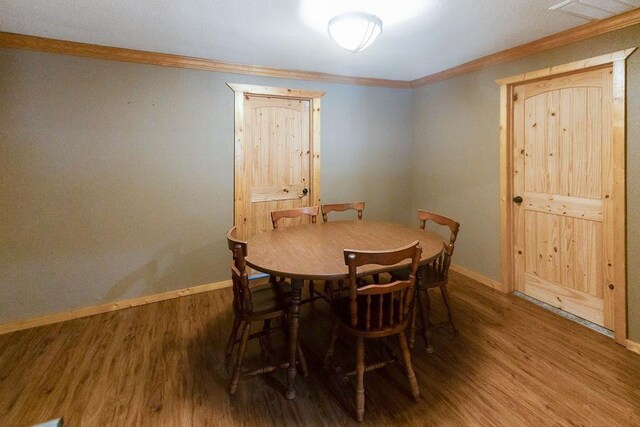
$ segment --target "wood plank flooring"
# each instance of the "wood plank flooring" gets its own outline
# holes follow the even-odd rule
[[[230,289],[224,289],[0,336],[0,426],[25,426],[62,416],[68,426],[310,425],[354,425],[353,389],[320,368],[330,325],[322,300],[303,308],[301,335],[311,371],[307,378],[298,377],[298,399],[289,402],[282,397],[286,378],[282,372],[241,381],[237,396],[230,398],[225,391],[228,374],[223,362],[223,348],[231,324]],[[549,425],[640,426],[640,356],[615,344],[613,340],[513,296],[503,295],[459,274],[451,273],[450,293],[460,334],[456,339],[446,328],[434,332],[435,353],[427,354],[420,340],[413,352],[414,365],[423,396],[419,405],[410,400],[408,386],[398,367],[392,366],[365,375],[366,399],[365,425]],[[336,357],[348,370],[353,367],[355,352],[349,342],[338,342]],[[249,343],[247,365],[260,366],[258,342]],[[433,293],[434,318],[445,316],[440,297]],[[378,346],[367,342],[367,356],[375,359]]]

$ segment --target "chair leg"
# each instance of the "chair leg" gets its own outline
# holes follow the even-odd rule
[[[329,346],[324,358],[324,366],[327,370],[330,368],[333,357],[334,350],[337,339],[339,335],[339,330],[340,326],[339,321],[335,320],[331,330],[330,341]]]
[[[449,322],[453,330],[454,335],[458,336],[458,330],[455,326],[452,316],[452,312],[448,293],[446,286],[446,285],[440,287],[441,292],[445,305],[447,309]]]
[[[362,422],[364,417],[365,405],[364,379],[365,367],[365,351],[364,338],[360,336],[361,337],[357,337],[356,358],[356,407],[357,421]]]
[[[265,319],[263,323],[263,332],[266,334],[259,337],[259,341],[261,349],[261,354],[264,364],[267,365],[271,364],[271,355],[270,346],[271,342],[270,335],[271,323],[271,319]]]
[[[225,353],[225,366],[228,366],[233,350],[237,337],[237,333],[238,329],[242,323],[239,317],[234,315],[234,318],[231,332],[229,338],[227,342]]]
[[[335,290],[333,287],[333,282],[331,282],[332,290],[332,303],[338,301],[342,298],[344,289],[344,281],[345,280],[341,279],[337,281],[337,287]]]
[[[229,393],[230,395],[234,395],[236,393],[240,376],[240,372],[242,363],[246,349],[250,333],[251,326],[251,322],[246,322],[244,326],[241,338],[237,356],[236,362],[230,384]]]
[[[416,327],[417,315],[417,311],[420,307],[420,302],[418,298],[418,289],[415,292],[415,298],[411,312],[411,318],[408,330],[409,330],[409,346],[411,349],[414,348],[415,342]]]
[[[265,319],[263,322],[263,331],[266,332],[268,331],[269,332],[267,336],[269,341],[270,341],[270,337],[271,321],[273,319]]]
[[[398,334],[400,346],[404,364],[406,369],[406,373],[414,400],[418,403],[420,400],[420,392],[416,377],[414,372],[412,366],[410,351],[408,346],[407,339],[403,333]]]
[[[389,357],[389,358],[394,360],[398,360],[398,358],[393,350],[390,346],[388,342],[387,337],[382,337],[381,340],[385,351]]]
[[[303,377],[307,377],[308,375],[308,369],[305,357],[301,347],[300,343],[298,343],[297,352],[297,360],[298,358],[299,367]]]
[[[423,328],[423,337],[425,342],[427,353],[433,353],[434,350],[431,341],[432,331],[431,331],[429,319],[430,315],[430,301],[427,289],[419,289],[418,294],[418,298],[420,305],[422,318]],[[421,297],[422,294],[424,297],[424,301]]]
[[[333,282],[330,280],[326,280],[324,283],[323,289],[324,295],[324,299],[331,304],[332,304],[334,298],[333,291]]]

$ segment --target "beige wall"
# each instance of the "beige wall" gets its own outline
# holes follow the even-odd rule
[[[227,279],[228,256],[223,236],[232,222],[233,178],[233,96],[226,82],[285,86],[326,91],[322,112],[323,201],[367,200],[367,218],[415,223],[414,212],[418,207],[440,211],[461,220],[462,226],[455,262],[499,281],[499,168],[498,135],[499,91],[494,79],[640,45],[640,26],[634,27],[410,91],[292,81],[139,65],[12,50],[0,50],[0,323]],[[633,262],[640,253],[640,98],[640,53],[628,59],[628,233],[630,338],[640,342],[640,264]]]
[[[292,87],[325,91],[322,115],[322,193],[324,202],[367,200],[366,218],[407,221],[410,201],[408,161],[411,137],[411,91],[281,80],[114,62],[5,49],[0,51],[0,323],[228,279],[229,256],[224,235],[233,222],[233,139],[234,97],[226,82]]]
[[[414,90],[413,113],[413,189],[412,210],[423,208],[437,210],[458,219],[462,224],[454,262],[500,281],[499,242],[500,235],[499,222],[499,87],[495,83],[495,79],[608,53],[627,48],[640,46],[640,24],[623,30],[468,74]],[[634,261],[640,258],[640,51],[628,59],[627,79],[627,192],[628,294],[629,334],[632,341],[640,340],[640,263]]]

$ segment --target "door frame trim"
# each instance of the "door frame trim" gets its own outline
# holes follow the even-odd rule
[[[245,149],[245,141],[243,128],[244,124],[244,100],[247,95],[275,97],[285,99],[309,100],[311,113],[310,122],[310,150],[312,154],[310,169],[310,205],[320,205],[321,183],[320,177],[321,117],[321,99],[325,92],[286,88],[232,83],[226,83],[234,92],[235,97],[234,108],[235,112],[234,117],[234,222],[240,235],[244,235],[244,225],[246,221],[245,205],[244,201],[240,196],[245,185],[244,157]]]
[[[615,237],[614,259],[623,261],[615,270],[614,311],[615,339],[618,344],[626,345],[627,335],[626,278],[626,228],[625,224],[626,214],[626,167],[625,163],[626,141],[626,59],[638,48],[634,47],[608,54],[566,64],[524,73],[496,80],[500,87],[500,185],[501,277],[504,291],[508,293],[514,292],[513,225],[513,212],[511,200],[513,196],[512,166],[513,128],[513,90],[515,86],[549,78],[578,73],[611,65],[613,69],[613,101],[612,114],[614,186],[612,196],[614,203],[614,233]]]

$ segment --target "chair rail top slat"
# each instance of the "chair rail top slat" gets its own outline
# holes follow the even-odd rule
[[[233,253],[238,245],[242,250],[243,256],[247,256],[247,242],[237,238],[237,229],[234,225],[227,233],[227,240],[229,251],[230,249]]]
[[[417,240],[422,248],[421,264],[426,264],[439,256],[442,250],[443,237],[436,232],[394,223],[354,220],[356,221],[340,221],[292,226],[268,231],[251,236],[246,243],[252,248],[246,260],[248,265],[259,271],[280,277],[295,279],[318,279],[327,280],[348,278],[348,269],[344,261],[344,248],[356,248],[362,251],[384,251],[409,245]],[[386,266],[366,265],[359,269],[358,274],[363,276],[387,270]],[[398,269],[410,265],[410,259],[397,264]]]
[[[384,291],[386,293],[399,291],[404,289],[412,283],[408,280],[397,280],[392,282],[383,284],[374,284],[362,286],[361,288],[358,288],[358,295],[377,295]]]
[[[345,264],[350,256],[358,256],[361,260],[356,260],[355,265],[360,266],[366,264],[373,263],[386,266],[395,264],[402,259],[410,258],[412,255],[414,246],[419,245],[419,240],[415,241],[402,247],[396,248],[391,248],[380,250],[344,249],[344,254]],[[397,252],[393,255],[389,255],[389,252]]]
[[[316,218],[318,214],[319,210],[319,206],[308,206],[304,207],[295,208],[280,210],[272,211],[271,214],[272,225],[274,229],[278,229],[278,221],[283,218],[296,218],[302,216],[307,216],[311,217],[312,222],[316,224]]]
[[[343,212],[349,210],[356,210],[358,215],[358,219],[362,221],[363,212],[365,208],[365,204],[364,200],[359,202],[338,203],[330,204],[325,204],[321,205],[321,211],[324,222],[328,222],[328,213],[333,212]]]
[[[449,242],[452,247],[455,243],[460,226],[460,223],[450,218],[440,214],[434,212],[418,209],[417,218],[419,219],[421,228],[425,229],[427,221],[431,221],[438,225],[448,227],[450,230],[450,237]]]

